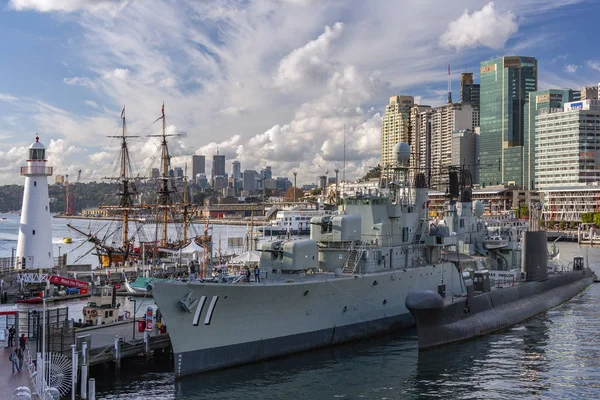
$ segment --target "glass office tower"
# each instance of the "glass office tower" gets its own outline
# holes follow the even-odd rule
[[[516,185],[523,188],[523,156],[527,106],[529,99],[529,93],[537,90],[537,61],[534,57],[508,56],[482,62],[480,66],[480,182],[482,186],[509,185]]]

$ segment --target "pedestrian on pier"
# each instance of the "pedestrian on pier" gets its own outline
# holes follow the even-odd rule
[[[255,281],[256,283],[260,283],[260,269],[258,265],[256,265],[254,269]]]
[[[14,327],[14,325],[13,324],[9,330],[8,343],[9,348],[14,346],[14,342],[16,331]]]
[[[9,358],[12,364],[12,373],[14,374],[16,369],[17,372],[20,372],[20,370],[18,362],[18,357],[16,351],[18,350],[15,348],[11,354]]]
[[[19,372],[21,372],[23,363],[24,355],[24,351],[19,347],[17,347],[15,351],[17,356],[18,362],[18,368]]]
[[[25,350],[25,346],[27,341],[27,337],[26,339],[25,334],[22,334],[20,338],[19,339],[19,345],[22,350]]]

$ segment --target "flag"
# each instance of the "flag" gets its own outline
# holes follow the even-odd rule
[[[164,103],[163,101],[162,110],[161,108],[163,118],[164,116]]]
[[[125,105],[122,110],[121,117],[121,119],[124,119],[125,115]]]

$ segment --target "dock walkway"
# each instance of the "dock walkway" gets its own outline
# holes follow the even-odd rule
[[[82,338],[89,335],[90,342],[88,366],[91,366],[113,361],[116,361],[115,352],[115,336],[117,335],[121,338],[119,354],[119,359],[133,357],[144,354],[148,357],[156,350],[167,350],[170,346],[170,339],[167,333],[161,334],[154,330],[150,332],[149,342],[147,347],[144,341],[144,332],[137,332],[137,323],[129,322],[124,322],[81,329],[77,330],[75,334],[77,338]]]
[[[24,360],[22,371],[19,373],[12,373],[12,363],[9,359],[11,353],[14,348],[5,348],[3,343],[1,343],[2,347],[0,353],[1,353],[0,364],[0,399],[12,399],[16,388],[22,386],[28,386],[32,393],[34,393],[34,391],[29,378],[29,373]]]

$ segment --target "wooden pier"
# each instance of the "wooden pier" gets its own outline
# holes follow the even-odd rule
[[[93,366],[111,362],[119,364],[123,359],[142,356],[148,359],[158,350],[164,351],[168,351],[171,345],[169,335],[166,333],[161,334],[156,330],[150,331],[138,332],[138,321],[126,321],[110,324],[91,327],[76,330],[75,335],[75,340],[78,350],[85,347],[87,363],[88,366]],[[82,346],[85,341],[86,345]]]

